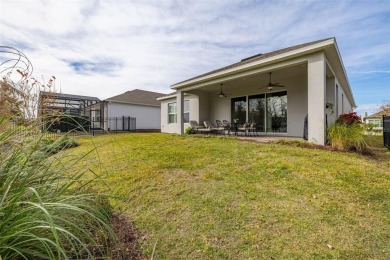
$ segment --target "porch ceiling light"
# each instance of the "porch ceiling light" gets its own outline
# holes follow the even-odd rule
[[[223,93],[222,89],[223,83],[220,83],[220,90],[219,97],[221,98],[228,97]]]
[[[279,84],[281,83],[272,83],[272,72],[267,73],[269,74],[269,83],[265,86],[266,88],[267,86],[268,90],[272,90],[274,86],[275,87],[286,87],[282,85]]]

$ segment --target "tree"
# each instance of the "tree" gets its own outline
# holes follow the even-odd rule
[[[6,46],[0,46],[0,73],[2,77],[0,89],[0,115],[10,116],[22,120],[30,120],[37,117],[39,106],[43,106],[52,101],[49,95],[46,94],[44,100],[39,100],[40,91],[44,91],[48,93],[53,93],[55,88],[55,78],[53,75],[46,84],[39,81],[32,77],[33,66],[25,54],[15,48]]]
[[[22,105],[23,105],[20,97],[20,93],[10,84],[7,82],[6,78],[3,78],[0,83],[0,115],[2,115],[10,117],[20,117],[22,114]]]
[[[389,115],[390,115],[390,100],[384,100],[379,109],[379,111],[384,112],[384,114]]]

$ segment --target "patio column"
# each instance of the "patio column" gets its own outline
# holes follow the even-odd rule
[[[312,55],[308,60],[308,141],[316,143],[321,145],[325,145],[326,135],[325,113],[326,87],[326,68],[325,57],[323,52]]]
[[[181,135],[184,134],[184,92],[180,91],[177,91],[177,133]]]

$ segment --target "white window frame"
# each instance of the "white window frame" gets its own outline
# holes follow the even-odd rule
[[[188,114],[188,122],[185,120],[185,117],[183,117],[184,119],[183,123],[188,123],[189,123],[190,119],[190,101],[188,100],[184,100],[184,109],[183,114],[185,114],[183,115]],[[185,107],[186,109],[185,103],[187,102],[188,104],[188,109],[186,112]]]
[[[167,108],[168,116],[168,124],[178,123],[177,122],[177,103],[175,102],[171,102],[173,103],[168,103],[168,110]],[[174,113],[170,113],[170,105],[174,105],[175,107],[175,111]],[[170,122],[170,115],[174,115],[174,122]]]

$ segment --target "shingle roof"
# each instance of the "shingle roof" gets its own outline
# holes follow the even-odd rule
[[[160,106],[160,101],[156,100],[157,97],[160,97],[165,95],[166,94],[154,92],[137,89],[133,89],[135,90],[125,92],[125,93],[115,96],[106,99],[106,101],[120,102],[127,103],[144,105],[155,106]]]
[[[306,43],[289,47],[274,51],[262,54],[258,54],[247,58],[242,59],[241,61],[221,68],[202,74],[197,76],[177,83],[173,85],[172,86],[172,87],[178,84],[180,84],[188,81],[206,76],[212,74],[226,70],[243,65],[249,63],[260,60],[272,57],[281,54],[289,52],[298,49],[312,45],[335,38],[331,37],[333,38],[328,38],[311,42]]]
[[[385,111],[382,111],[375,113],[364,118],[365,119],[369,119],[382,118],[383,115],[387,116],[388,115]]]

